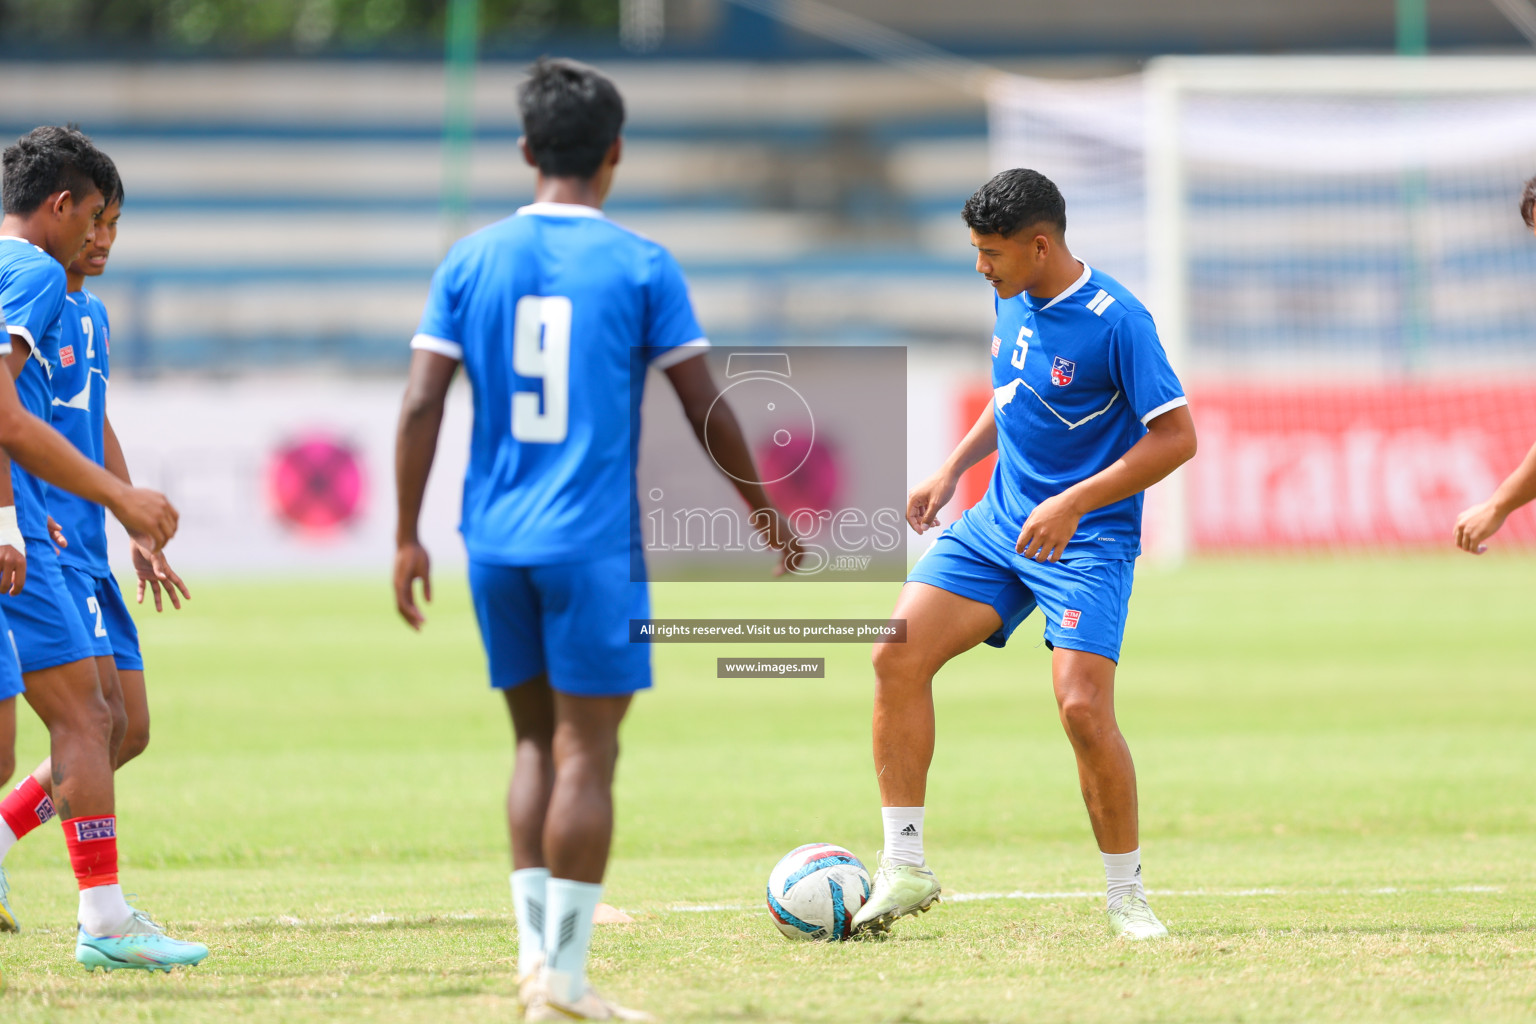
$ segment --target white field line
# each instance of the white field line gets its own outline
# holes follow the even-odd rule
[[[1390,887],[1363,889],[1301,889],[1267,888],[1223,890],[1148,890],[1148,895],[1168,897],[1241,898],[1279,896],[1326,896],[1473,893],[1496,893],[1504,891],[1500,886],[1471,885],[1428,889]],[[1010,892],[945,893],[942,902],[968,902],[972,901],[1104,899],[1103,891],[1034,892],[1018,890]],[[718,903],[694,905],[684,904],[667,907],[670,912],[696,913],[759,910],[760,904],[732,904]]]

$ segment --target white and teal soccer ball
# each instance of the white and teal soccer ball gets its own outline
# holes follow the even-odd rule
[[[767,906],[770,916],[781,933],[790,938],[812,940],[841,940],[849,938],[852,919],[868,898],[871,887],[870,878],[863,864],[849,851],[833,844],[815,843],[798,847],[779,861],[770,874],[767,887]]]

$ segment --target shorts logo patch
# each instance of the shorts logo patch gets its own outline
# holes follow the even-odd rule
[[[1052,385],[1063,387],[1069,385],[1073,379],[1075,371],[1075,363],[1057,355],[1054,359],[1051,372]]]
[[[1078,625],[1082,614],[1080,610],[1068,609],[1063,612],[1061,620],[1061,628],[1066,629],[1075,629]]]
[[[101,840],[115,839],[115,816],[95,819],[87,819],[74,822],[78,842]]]
[[[60,360],[61,366],[66,367],[74,366],[75,358],[72,345],[68,346],[63,346],[60,350]]]
[[[994,358],[999,354],[1001,342],[1000,338],[994,335],[992,338],[991,347],[991,354]]]

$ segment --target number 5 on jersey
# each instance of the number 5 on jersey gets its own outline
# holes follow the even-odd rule
[[[542,395],[533,391],[515,391],[512,400],[512,434],[519,442],[558,443],[567,437],[569,404],[569,366],[572,308],[569,298],[558,296],[525,296],[518,300],[515,312],[513,366],[518,375],[542,380]]]

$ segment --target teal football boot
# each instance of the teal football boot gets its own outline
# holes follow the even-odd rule
[[[203,944],[185,942],[168,937],[144,912],[135,910],[128,925],[121,934],[101,937],[91,936],[82,929],[77,932],[76,960],[92,971],[99,966],[108,972],[121,968],[170,972],[175,966],[191,966],[200,963],[209,953]]]
[[[0,867],[0,932],[20,932],[20,928],[9,906],[8,901],[9,890],[7,877],[3,867]]]

